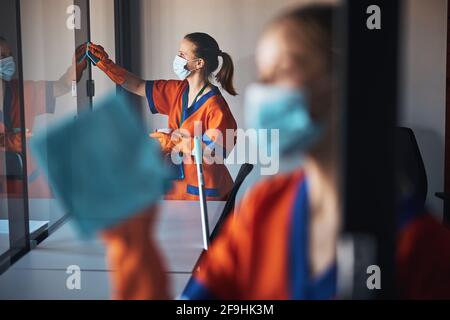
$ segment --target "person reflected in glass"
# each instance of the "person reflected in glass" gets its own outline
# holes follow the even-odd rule
[[[36,117],[43,114],[55,112],[55,103],[57,98],[71,92],[73,80],[79,82],[87,65],[87,61],[84,57],[86,50],[85,44],[76,49],[71,66],[67,70],[57,81],[24,81],[23,86],[25,115],[21,115],[19,81],[17,77],[17,64],[10,45],[6,39],[0,36],[0,151],[18,154],[19,159],[23,159],[22,130],[21,119],[25,116],[25,132],[27,141],[33,134],[31,127]],[[27,152],[28,193],[29,197],[38,198],[52,198],[51,192],[43,176],[37,168],[29,152]],[[23,179],[5,179],[5,173],[0,178],[0,194],[4,195],[22,197],[23,189]],[[3,156],[0,165],[6,171],[6,164]],[[23,162],[19,165],[23,167]]]

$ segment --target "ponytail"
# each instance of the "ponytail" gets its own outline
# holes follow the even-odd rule
[[[225,91],[234,96],[237,95],[233,85],[234,65],[231,56],[227,53],[221,51],[216,40],[206,33],[197,32],[186,35],[185,38],[193,43],[196,48],[195,53],[197,58],[200,58],[204,60],[206,65],[205,72],[205,77],[209,78],[212,74],[219,66],[219,61],[218,57],[221,56],[223,60],[222,67],[215,77],[218,82]]]
[[[220,70],[217,74],[215,79],[219,82],[223,89],[227,91],[230,95],[234,96],[238,95],[233,85],[234,65],[231,57],[228,53],[224,52],[220,52],[220,56],[222,57],[223,61],[222,66]]]

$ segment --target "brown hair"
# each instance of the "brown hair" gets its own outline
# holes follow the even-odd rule
[[[322,4],[320,5],[312,5],[304,6],[293,11],[289,11],[282,15],[272,22],[268,29],[278,28],[283,31],[281,33],[288,45],[290,53],[293,57],[297,54],[296,50],[297,44],[301,43],[304,50],[303,56],[297,57],[301,67],[307,69],[309,62],[314,59],[315,62],[319,61],[322,68],[320,72],[324,73],[331,72],[333,58],[333,36],[332,29],[335,6]]]
[[[321,140],[308,151],[309,155],[322,163],[336,160],[335,140],[338,132],[337,109],[334,97],[335,87],[333,68],[336,52],[333,41],[333,21],[337,6],[322,4],[320,5],[308,5],[281,15],[269,26],[269,30],[278,29],[287,45],[289,58],[290,56],[305,76],[304,86],[308,93],[311,115],[314,120],[321,124],[324,129]],[[298,50],[297,44],[302,45],[303,51]]]
[[[185,36],[185,39],[188,40],[194,44],[196,48],[195,53],[196,57],[204,60],[206,65],[205,76],[208,77],[219,67],[219,61],[218,56],[222,57],[223,61],[222,66],[216,76],[216,80],[220,83],[221,87],[233,96],[237,95],[233,85],[234,65],[231,57],[228,53],[221,51],[216,40],[206,33],[195,32],[197,33],[191,33]]]

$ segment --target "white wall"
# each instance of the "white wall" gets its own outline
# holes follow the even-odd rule
[[[403,60],[403,85],[402,100],[403,108],[400,115],[400,124],[413,129],[423,156],[428,177],[428,205],[440,214],[442,210],[442,202],[434,196],[434,192],[443,191],[444,171],[445,112],[446,64],[447,36],[447,0],[434,0],[430,1],[416,0],[408,0],[405,4],[404,45]]]
[[[73,5],[73,0],[21,0],[21,17],[22,39],[23,67],[24,81],[54,81],[59,79],[67,70],[71,65],[75,49],[74,32],[66,27],[66,23],[68,15],[66,11],[68,6]],[[26,124],[35,129],[46,126],[48,122],[57,118],[76,113],[76,97],[74,97],[69,93],[56,99],[56,111],[54,115],[43,115],[36,117],[34,123]]]

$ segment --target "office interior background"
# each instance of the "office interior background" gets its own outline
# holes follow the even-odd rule
[[[224,93],[239,126],[244,128],[244,91],[249,84],[256,80],[255,49],[258,38],[267,22],[285,9],[317,1],[297,0],[241,0],[237,1],[203,0],[133,0],[127,7],[126,20],[118,16],[121,1],[107,0],[74,1],[66,0],[22,0],[18,1],[2,1],[0,5],[0,36],[7,39],[23,72],[23,81],[54,81],[60,78],[70,66],[76,46],[88,40],[102,45],[113,60],[117,60],[144,79],[173,79],[172,61],[183,35],[200,30],[211,34],[234,59],[236,89],[239,95],[234,97]],[[74,231],[66,225],[66,214],[55,199],[33,196],[31,192],[24,199],[8,197],[0,199],[0,299],[31,298],[106,299],[110,297],[103,248],[99,242],[87,243],[77,241]],[[428,180],[427,206],[442,220],[444,201],[434,194],[446,190],[444,185],[446,123],[446,104],[448,0],[405,0],[402,4],[401,36],[399,40],[400,60],[399,114],[398,125],[410,128],[414,131],[424,162]],[[26,129],[43,130],[54,122],[70,115],[75,116],[90,104],[93,109],[102,97],[116,90],[116,85],[100,70],[92,67],[91,74],[85,73],[83,80],[93,79],[96,93],[92,98],[87,95],[85,87],[79,85],[76,98],[70,92],[55,99],[55,112],[25,120]],[[136,108],[145,121],[149,131],[167,126],[165,116],[151,115],[146,100],[133,97]],[[79,265],[84,271],[83,290],[65,290],[66,268],[72,264]],[[190,275],[188,269],[172,270],[174,281],[172,291],[174,297],[181,292]],[[75,3],[82,8],[81,30],[67,29],[67,21],[72,11],[66,9]],[[240,200],[247,189],[261,178],[258,170],[253,170],[240,189],[236,199]],[[29,219],[29,234],[16,230],[15,238],[10,235],[9,224],[18,224]],[[240,165],[228,165],[233,177],[237,176]],[[292,165],[288,159],[281,165],[287,169]],[[128,25],[121,28],[118,20]],[[30,101],[25,98],[25,109]],[[4,151],[0,157],[7,157]]]

